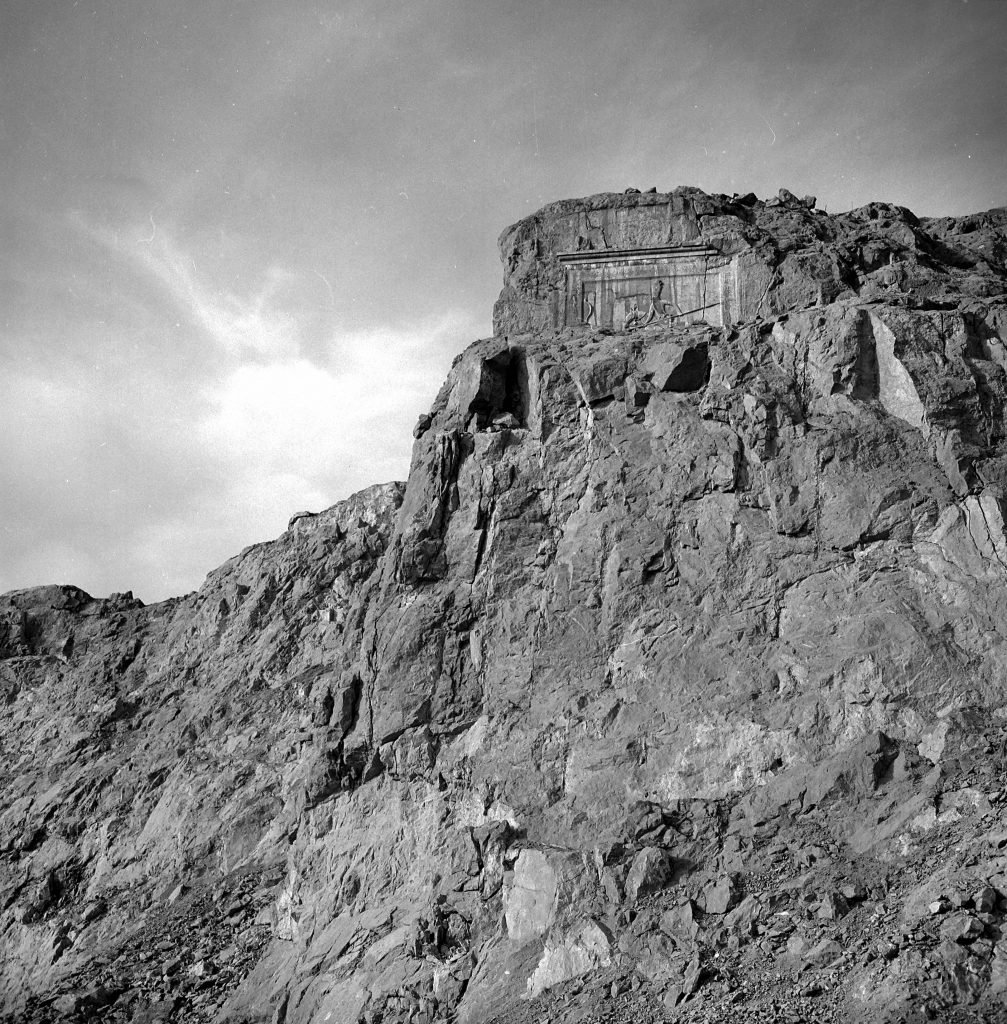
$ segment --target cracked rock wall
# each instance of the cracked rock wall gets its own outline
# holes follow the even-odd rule
[[[687,1005],[709,976],[703,917],[742,907],[728,926],[753,929],[761,911],[724,872],[781,807],[818,808],[842,794],[851,807],[958,748],[949,715],[1007,716],[1007,542],[1004,537],[1004,212],[930,223],[883,203],[832,218],[787,195],[769,204],[684,190],[664,196],[603,196],[552,205],[502,235],[506,283],[495,313],[499,333],[466,349],[418,429],[408,483],[374,487],[319,515],[299,514],[279,540],[251,548],[210,575],[198,593],[147,608],[123,594],[100,602],[69,586],[4,594],[0,641],[5,773],[0,818],[0,1004],[29,1020],[64,1011],[124,1019],[473,1022],[513,1012],[575,978],[620,971],[642,978],[664,1005]],[[708,241],[738,258],[751,302],[723,327],[659,320],[638,331],[544,330],[538,317],[557,281],[549,255],[580,239],[599,247]],[[641,934],[638,909],[679,885],[694,895]],[[880,826],[855,838],[856,855],[881,857],[895,839]]]

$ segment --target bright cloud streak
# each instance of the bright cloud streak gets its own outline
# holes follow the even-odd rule
[[[296,274],[271,264],[261,275],[257,288],[249,295],[240,296],[209,282],[199,273],[195,256],[176,241],[167,225],[159,227],[151,214],[148,237],[140,235],[136,226],[120,231],[105,225],[92,224],[78,212],[71,215],[70,222],[88,237],[161,284],[176,305],[180,314],[192,320],[228,355],[239,356],[248,351],[271,358],[296,356],[300,347],[298,317],[283,307],[285,293],[298,279]]]

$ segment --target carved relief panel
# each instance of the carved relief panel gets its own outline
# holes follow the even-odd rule
[[[630,330],[658,321],[694,322],[702,320],[718,326],[730,319],[731,293],[730,261],[712,249],[698,246],[679,246],[653,249],[589,251],[559,254],[558,259],[565,272],[564,293],[558,300],[554,313],[555,326],[574,326],[582,324],[619,330]]]

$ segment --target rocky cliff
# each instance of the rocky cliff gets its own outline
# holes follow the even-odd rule
[[[505,277],[492,337],[467,348],[419,425],[408,482],[373,487],[320,514],[299,513],[279,540],[250,548],[211,574],[197,593],[146,608],[128,594],[97,600],[70,585],[19,591],[0,597],[0,1005],[9,1020],[364,1022],[823,1020],[996,1019],[1007,990],[1007,491],[1007,210],[929,221],[883,202],[831,216],[785,191],[768,202],[681,189],[669,194],[604,195],[553,204],[501,235]],[[721,280],[718,316],[683,317],[663,306],[634,324],[556,323],[567,256],[679,246],[707,247]]]

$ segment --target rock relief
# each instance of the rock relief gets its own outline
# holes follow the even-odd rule
[[[563,296],[557,306],[554,327],[586,325],[621,330],[633,330],[659,321],[706,322],[718,326],[730,321],[733,293],[730,261],[711,248],[700,246],[672,247],[560,253],[557,258],[564,271]]]

